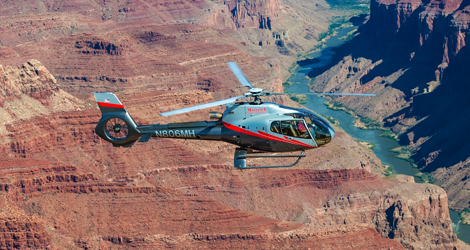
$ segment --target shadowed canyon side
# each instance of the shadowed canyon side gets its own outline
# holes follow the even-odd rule
[[[359,114],[381,121],[387,127],[400,136],[400,144],[408,145],[407,150],[413,154],[412,159],[423,172],[434,172],[435,183],[444,187],[449,193],[451,207],[458,210],[468,206],[470,197],[462,186],[468,184],[468,168],[463,167],[468,160],[470,149],[467,142],[470,138],[465,131],[468,123],[469,89],[468,80],[470,76],[468,69],[470,55],[468,47],[470,18],[468,1],[389,1],[373,0],[371,4],[370,18],[350,43],[339,50],[338,55],[332,63],[331,69],[324,73],[310,72],[316,79],[313,89],[321,92],[326,91],[355,91],[377,93],[379,98],[366,101],[348,97],[336,99]]]
[[[428,184],[417,184],[404,175],[382,180],[384,168],[372,152],[338,129],[334,140],[326,146],[310,151],[295,169],[241,171],[233,169],[233,146],[220,142],[188,141],[159,138],[146,143],[137,143],[130,149],[116,148],[100,139],[93,130],[101,115],[90,95],[94,91],[114,91],[139,124],[206,120],[207,110],[163,118],[158,113],[246,93],[226,66],[227,61],[236,61],[253,84],[266,90],[280,92],[287,66],[297,58],[290,56],[312,48],[319,33],[326,29],[326,14],[313,15],[313,10],[329,11],[326,3],[300,0],[286,2],[275,0],[231,1],[53,1],[4,1],[0,3],[0,46],[0,116],[7,117],[0,122],[0,209],[0,249],[22,248],[45,249],[124,249],[135,247],[140,249],[185,248],[277,249],[460,249],[452,228],[447,208],[447,196],[441,188]],[[273,98],[275,102],[297,106],[285,98]]]

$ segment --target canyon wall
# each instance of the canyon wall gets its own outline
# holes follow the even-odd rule
[[[441,188],[427,184],[415,184],[411,179],[401,176],[385,180],[382,163],[366,148],[338,128],[335,139],[326,146],[313,150],[293,169],[240,171],[233,168],[233,146],[220,142],[190,141],[161,138],[145,143],[136,143],[131,149],[115,148],[94,134],[94,128],[101,115],[90,93],[108,91],[115,92],[137,123],[142,124],[206,120],[208,110],[162,118],[159,113],[245,93],[246,89],[238,83],[225,63],[235,60],[252,84],[265,90],[280,92],[287,66],[297,58],[291,56],[315,46],[314,37],[326,29],[328,7],[324,2],[306,1],[144,1],[4,1],[0,3],[0,45],[1,78],[0,113],[4,118],[0,124],[0,218],[0,248],[70,249],[183,248],[345,249],[460,249],[459,243],[453,233],[447,209],[447,196]],[[272,101],[299,107],[287,99],[276,97]],[[254,163],[274,164],[273,159]]]
[[[412,160],[425,172],[433,172],[440,168],[448,168],[465,161],[469,158],[470,147],[465,143],[470,137],[463,132],[465,124],[469,122],[467,113],[470,102],[466,95],[468,88],[467,80],[470,76],[468,72],[469,58],[468,40],[470,17],[469,13],[470,7],[466,1],[377,1],[371,1],[370,18],[350,44],[339,50],[330,70],[324,73],[317,71],[309,74],[317,77],[313,88],[318,91],[349,92],[361,92],[376,93],[377,97],[370,100],[349,97],[336,99],[361,115],[376,119],[400,136],[400,143],[408,145],[408,150],[413,153]],[[452,192],[450,196],[453,204],[462,204],[453,208],[462,209],[464,203],[470,202],[470,196],[456,195]],[[445,183],[441,174],[436,174],[436,184],[445,186],[447,191],[451,185]],[[456,174],[454,170],[464,171],[458,175],[466,175],[467,171],[463,168],[454,167],[440,171]],[[460,182],[455,180],[454,186]]]
[[[224,3],[228,8],[228,11],[232,14],[232,18],[237,28],[252,27],[262,29],[267,29],[272,30],[271,23],[278,15],[278,12],[281,4],[279,0],[265,0],[243,1],[234,0],[228,1],[219,1],[221,0],[215,2]]]
[[[7,50],[13,46],[27,44],[32,41],[37,42],[53,40],[77,34],[98,34],[126,26],[135,30],[144,30],[150,26],[181,24],[194,24],[208,27],[238,40],[230,44],[258,55],[263,54],[268,57],[275,58],[277,62],[283,65],[282,69],[283,75],[289,74],[285,69],[295,61],[291,56],[303,53],[311,49],[317,44],[316,39],[319,34],[327,30],[329,24],[327,18],[335,13],[329,11],[329,6],[323,1],[298,0],[282,2],[278,0],[222,1],[218,0],[206,1],[162,1],[93,1],[89,0],[81,1],[53,0],[48,2],[38,1],[4,1],[0,3],[0,27],[4,35],[0,41],[0,46],[5,46],[0,54],[11,57],[15,55],[16,50]],[[6,61],[10,65],[16,65],[32,58],[28,57],[20,60]],[[55,74],[54,69],[50,65],[45,65]],[[47,64],[47,60],[35,57],[42,62]],[[117,41],[106,41],[112,43]]]
[[[0,151],[4,157],[0,160],[0,196],[4,197],[0,214],[10,226],[19,221],[26,221],[24,225],[3,227],[4,240],[0,240],[0,246],[43,249],[56,248],[177,248],[196,247],[262,248],[301,249],[312,247],[330,249],[461,249],[452,229],[447,207],[447,197],[443,190],[433,185],[415,184],[411,178],[400,176],[387,181],[369,171],[380,173],[380,168],[371,166],[377,161],[370,151],[365,150],[340,130],[335,141],[313,152],[295,169],[241,171],[232,169],[232,146],[221,143],[189,142],[163,139],[137,144],[128,151],[112,147],[94,134],[93,129],[100,116],[96,107],[78,99],[72,99],[75,109],[55,111],[45,101],[43,109],[49,112],[21,119],[15,117],[5,125],[6,130],[1,136],[5,139],[0,145]],[[34,60],[16,68],[10,66],[10,74],[2,75],[3,79],[16,79],[20,82],[31,82],[36,79],[37,94],[30,98],[38,101],[47,97],[50,90],[62,93],[42,64]],[[136,117],[149,117],[145,108],[153,96],[131,92],[121,95],[124,104],[133,104],[129,111]],[[31,72],[39,72],[50,77],[39,78],[33,74],[23,74],[21,80],[16,78],[26,67]],[[25,103],[21,96],[9,96],[10,100],[4,102]]]

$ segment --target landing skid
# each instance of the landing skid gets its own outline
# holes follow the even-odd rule
[[[291,167],[295,165],[299,162],[302,157],[305,157],[304,152],[306,151],[304,151],[299,155],[247,155],[249,154],[253,154],[266,153],[264,152],[254,152],[250,150],[239,148],[238,147],[235,151],[234,160],[234,165],[236,168],[243,169],[271,168],[290,167]],[[298,157],[298,159],[293,164],[289,165],[282,165],[262,166],[247,166],[246,163],[246,159],[249,158],[283,158],[285,157]]]

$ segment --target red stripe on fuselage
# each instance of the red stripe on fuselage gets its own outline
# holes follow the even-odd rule
[[[102,102],[97,102],[98,104],[99,105],[103,107],[117,108],[121,108],[124,109],[124,106],[119,104],[115,104]]]
[[[230,124],[225,122],[222,123],[229,129],[238,132],[266,139],[271,140],[273,140],[287,143],[294,144],[306,147],[308,147],[312,148],[313,146],[291,139],[293,140],[288,140],[284,139],[265,133],[261,131],[258,131],[258,133],[255,133],[241,128]]]
[[[280,138],[273,135],[271,135],[261,131],[259,131],[257,132],[266,137],[268,137],[268,139],[270,139],[283,142],[295,144],[302,146],[309,147],[314,147],[311,145],[309,145],[296,140],[290,139],[292,140],[284,139]],[[283,136],[286,138],[289,138],[285,136]]]

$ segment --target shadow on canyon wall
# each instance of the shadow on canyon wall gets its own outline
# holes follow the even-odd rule
[[[449,28],[452,16],[436,15],[432,21],[433,31],[425,30],[425,21],[420,19],[420,15],[424,10],[423,4],[413,11],[399,27],[379,26],[384,23],[398,23],[390,17],[380,15],[376,12],[371,11],[371,19],[359,28],[354,38],[348,44],[332,50],[336,53],[330,63],[324,67],[312,70],[309,74],[311,78],[319,76],[335,65],[339,64],[345,56],[351,56],[353,61],[360,58],[368,59],[378,64],[360,77],[360,84],[363,85],[379,77],[383,79],[387,77],[393,81],[383,80],[376,84],[383,84],[402,91],[409,106],[399,110],[394,114],[383,118],[385,127],[392,127],[404,119],[413,117],[419,122],[400,135],[400,145],[413,145],[418,139],[424,138],[412,159],[424,172],[431,172],[441,167],[448,167],[456,164],[467,158],[470,151],[470,145],[466,142],[470,140],[470,135],[465,128],[470,121],[468,108],[470,105],[468,80],[470,76],[468,68],[470,55],[469,49],[465,46],[455,53],[450,52],[448,46],[455,45],[456,41],[449,38],[458,30]],[[458,9],[462,9],[469,4],[463,2]],[[442,62],[444,56],[448,56],[448,64]],[[470,43],[467,35],[464,44]],[[436,83],[434,87],[429,87],[432,82]],[[350,20],[357,24],[358,20]]]
[[[467,130],[470,119],[468,108],[470,105],[470,100],[468,96],[470,89],[467,82],[470,76],[470,73],[464,65],[469,65],[470,50],[465,46],[454,59],[449,64],[444,73],[442,82],[432,93],[415,96],[413,99],[413,103],[406,116],[410,116],[427,117],[423,121],[417,124],[408,131],[414,133],[415,138],[422,138],[430,136],[432,137],[422,144],[420,150],[413,158],[418,164],[419,167],[424,166],[424,171],[429,172],[435,171],[438,168],[452,166],[466,159],[470,150],[470,145],[467,143],[470,139],[470,135]],[[399,143],[410,143],[403,135]]]

